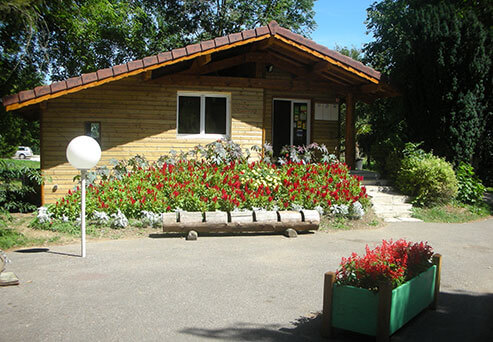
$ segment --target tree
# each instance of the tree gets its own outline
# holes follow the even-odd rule
[[[307,36],[315,27],[313,7],[314,0],[203,0],[199,1],[193,0],[3,0],[0,5],[0,97],[26,89],[31,89],[43,83],[64,79],[176,48],[202,40],[264,25],[276,19],[282,26]],[[25,128],[36,130],[36,125],[23,124],[23,119],[11,113],[5,113],[3,106],[0,110],[0,155],[8,157],[26,135]]]
[[[445,157],[456,165],[461,161],[471,162],[487,129],[486,123],[491,115],[490,105],[491,83],[492,38],[491,15],[493,6],[491,2],[479,0],[471,1],[458,0],[454,1],[426,0],[384,0],[372,5],[368,10],[367,28],[376,38],[364,48],[366,62],[387,75],[402,93],[402,99],[397,104],[399,109],[393,116],[397,123],[400,115],[404,121],[403,130],[409,139],[415,142],[424,141],[424,148]],[[381,123],[385,120],[384,116],[390,113],[376,113]]]

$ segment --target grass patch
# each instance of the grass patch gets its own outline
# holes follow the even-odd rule
[[[492,214],[492,210],[486,203],[482,203],[474,205],[468,205],[456,202],[448,205],[437,206],[428,208],[426,207],[421,208],[417,207],[413,207],[413,217],[420,219],[426,222],[458,223],[469,222],[488,217]]]
[[[26,167],[34,169],[40,169],[40,162],[38,161],[24,160],[16,159],[4,158],[0,158],[0,160],[2,160],[6,162],[11,163],[16,166],[19,167]]]
[[[20,233],[13,229],[7,228],[0,228],[0,249],[9,249],[15,247],[23,247],[37,245],[43,245],[47,243],[52,243],[58,241],[60,237],[56,236],[49,238],[38,238],[26,237],[24,234]]]

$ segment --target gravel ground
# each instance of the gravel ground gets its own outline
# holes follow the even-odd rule
[[[165,237],[154,235],[143,239],[91,242],[87,246],[87,259],[79,258],[80,245],[52,246],[48,249],[30,249],[8,252],[11,262],[6,270],[16,272],[21,285],[0,288],[0,341],[208,341],[212,340],[235,341],[319,341],[320,312],[322,305],[323,273],[336,269],[342,256],[347,256],[353,251],[362,253],[366,244],[375,245],[383,239],[406,238],[413,241],[427,241],[443,256],[442,284],[438,311],[426,311],[392,336],[392,341],[485,341],[493,338],[493,219],[463,224],[393,223],[378,229],[303,234],[292,240],[279,235],[210,236],[187,242],[182,237]],[[338,331],[334,341],[374,341],[369,337]]]

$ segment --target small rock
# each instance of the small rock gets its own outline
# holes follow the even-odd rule
[[[187,235],[186,240],[190,241],[194,241],[197,240],[198,236],[198,233],[196,231],[192,230],[190,231],[189,231]]]
[[[296,238],[298,234],[297,234],[296,230],[292,229],[293,228],[289,228],[285,230],[284,235],[289,238]]]

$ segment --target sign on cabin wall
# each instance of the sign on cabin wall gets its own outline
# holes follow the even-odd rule
[[[315,120],[326,121],[337,121],[338,119],[339,105],[335,103],[315,103]]]

